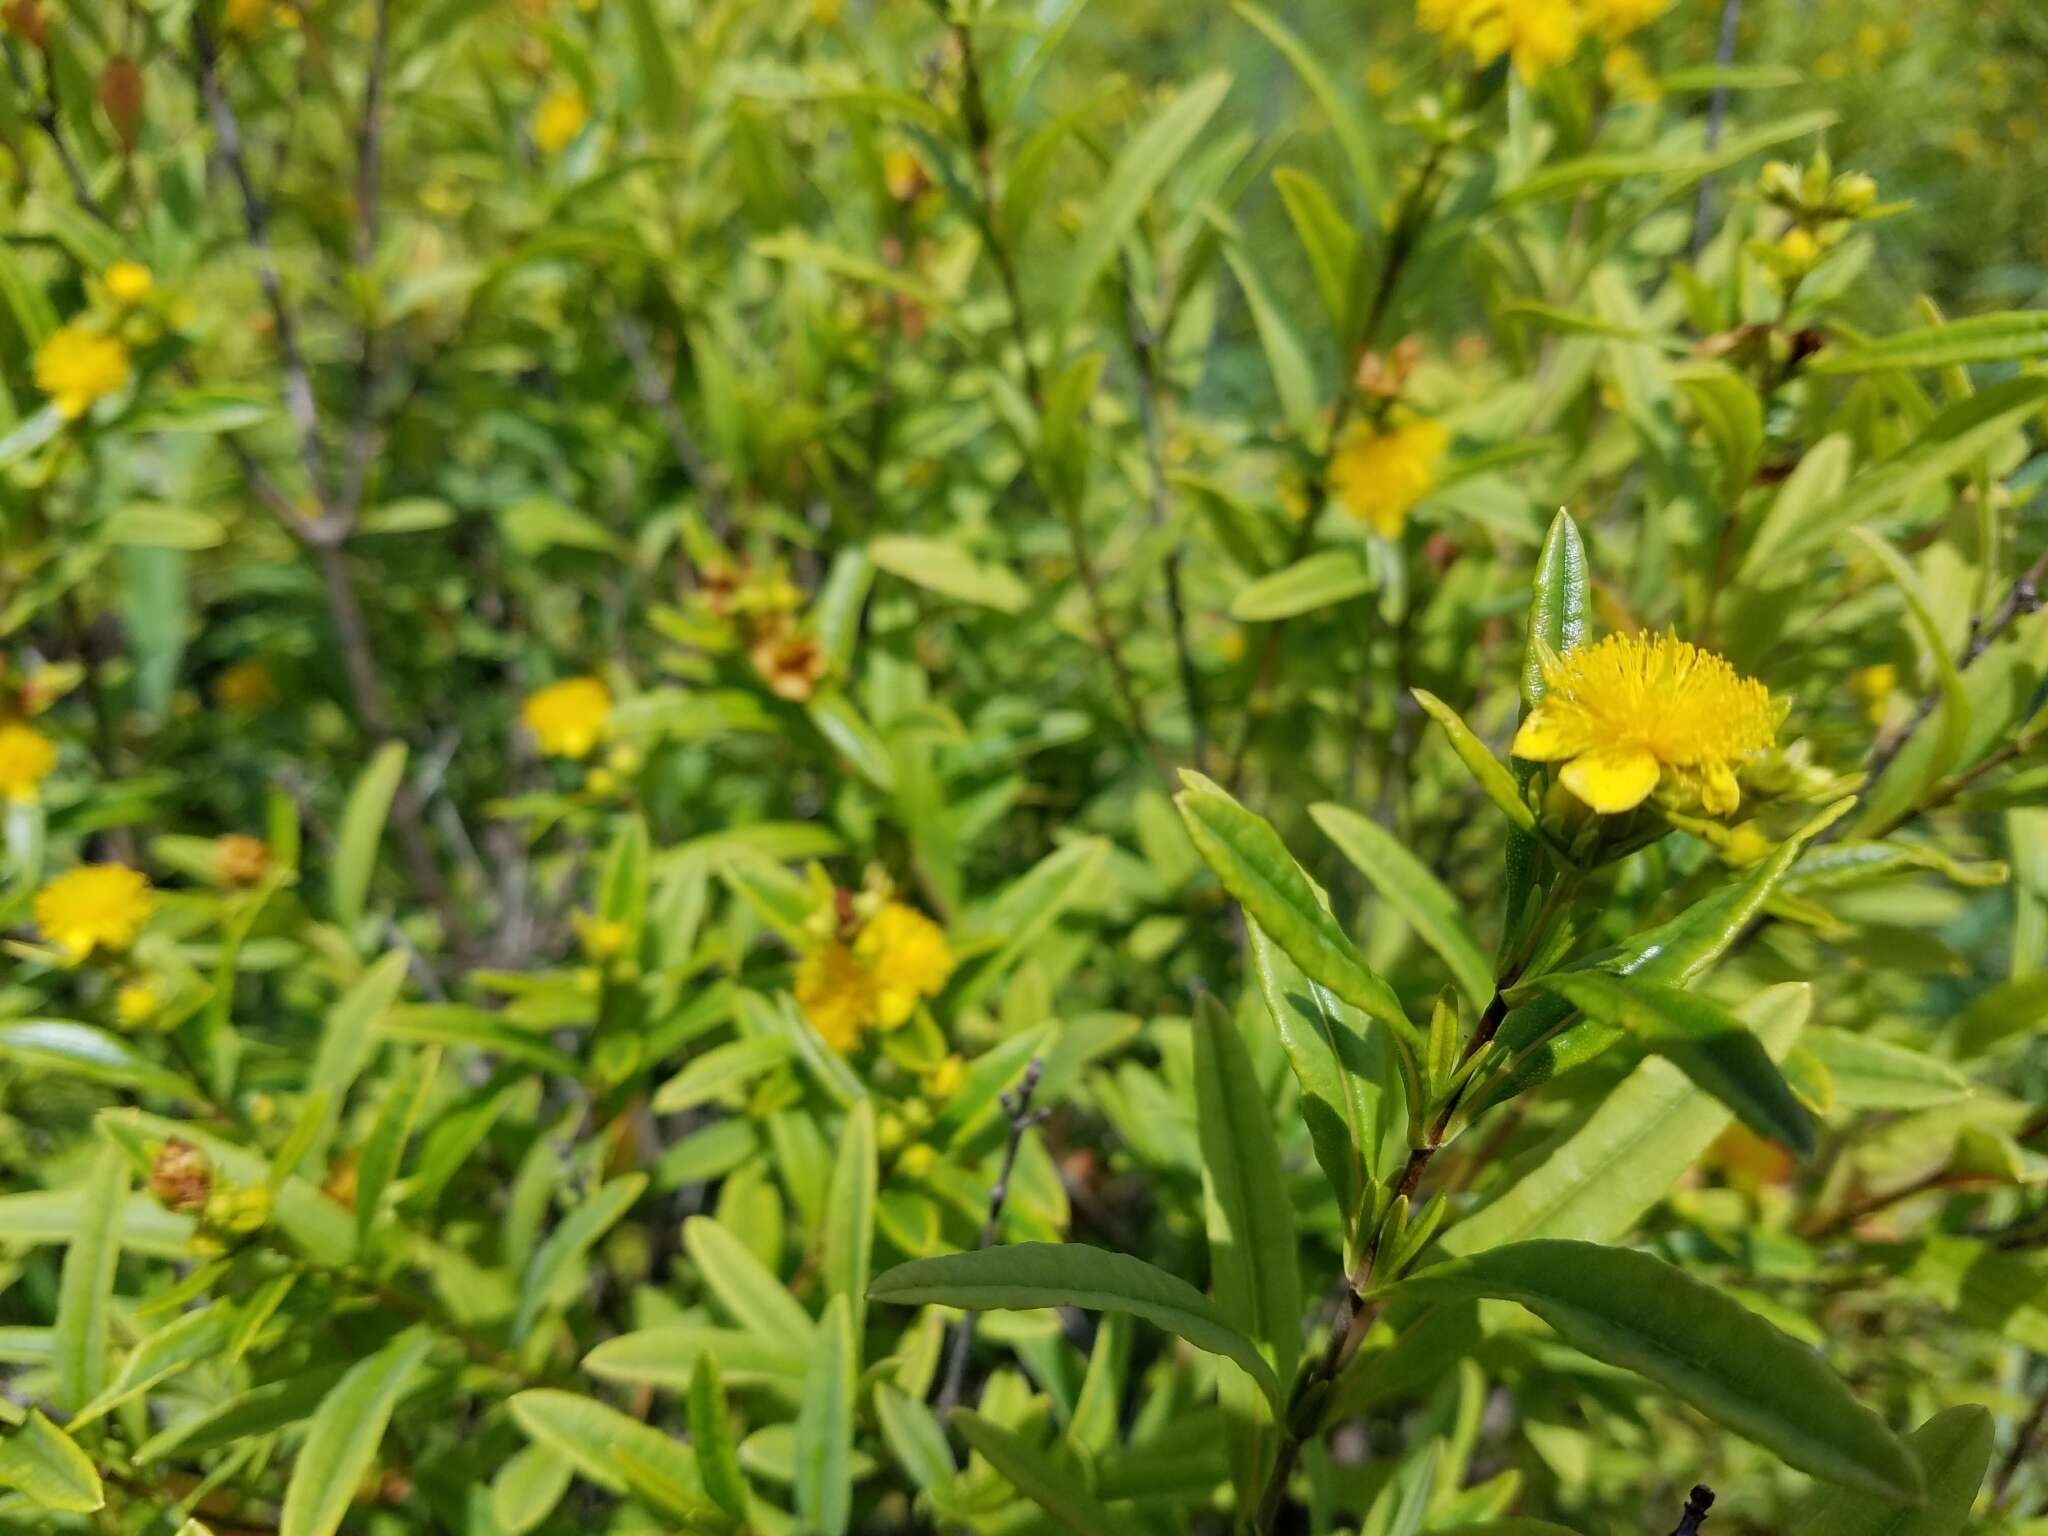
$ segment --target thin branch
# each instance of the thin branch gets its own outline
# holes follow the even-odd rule
[[[2016,1430],[2014,1440],[1991,1485],[1989,1507],[1993,1511],[1998,1511],[2005,1505],[2019,1470],[2025,1463],[2044,1424],[2048,1419],[2048,1389],[2044,1389],[2035,1399],[2027,1416]]]
[[[1712,1489],[1704,1485],[1694,1485],[1677,1525],[1670,1536],[1696,1536],[1715,1501],[1715,1495]]]
[[[1724,70],[1732,64],[1738,39],[1742,0],[1723,0],[1715,63]],[[1714,183],[1712,176],[1702,179],[1696,199],[1690,245],[1691,259],[1697,265],[1707,244]],[[1705,147],[1710,154],[1718,144],[1725,122],[1728,104],[1728,86],[1724,83],[1716,86],[1711,94]]]
[[[1043,1070],[1042,1059],[1033,1057],[1015,1091],[1002,1096],[1001,1102],[1010,1126],[998,1177],[990,1191],[988,1210],[977,1247],[986,1249],[995,1243],[1014,1168],[1024,1135],[1047,1116],[1044,1110],[1033,1111],[1030,1106]],[[965,1375],[977,1314],[968,1310],[955,1327],[944,1381],[934,1405],[942,1417],[959,1404],[964,1388]]]
[[[323,509],[321,527],[326,528],[329,502],[318,409],[308,370],[298,342],[295,323],[286,300],[269,228],[268,211],[251,178],[238,118],[219,80],[217,46],[202,14],[194,12],[192,28],[202,93],[219,143],[220,156],[237,188],[242,202],[246,229],[256,258],[258,279],[271,315],[282,368],[287,409],[297,429],[305,472]]]
[[[357,368],[355,412],[347,451],[340,499],[332,514],[344,534],[352,529],[360,511],[378,436],[375,403],[381,340],[372,275],[381,233],[382,100],[388,48],[388,0],[375,0],[371,44],[358,131],[355,263],[373,311],[365,317]]]
[[[62,130],[59,80],[53,62],[45,57],[45,91],[37,95],[13,43],[10,39],[4,46],[10,72],[24,100],[35,100],[34,119],[50,143],[71,186],[75,200],[96,219],[111,226],[112,220],[92,192],[89,183]]]

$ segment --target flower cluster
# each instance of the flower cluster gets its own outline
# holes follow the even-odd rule
[[[1546,71],[1571,61],[1585,38],[1593,34],[1614,42],[1647,24],[1664,10],[1668,0],[1418,0],[1417,21],[1423,29],[1442,34],[1451,45],[1468,50],[1482,68],[1507,54],[1524,80],[1534,82]]]
[[[802,625],[804,595],[779,566],[757,567],[736,565],[720,560],[705,565],[700,572],[702,602],[721,631],[720,644],[736,641],[744,650],[758,678],[778,697],[798,704],[810,698],[828,671],[828,659],[816,636]]]
[[[794,984],[795,997],[809,1022],[836,1051],[851,1053],[864,1030],[894,1030],[909,1021],[920,1000],[937,996],[950,978],[955,962],[942,930],[931,919],[904,903],[883,900],[863,922],[848,899],[831,937],[810,952],[799,965]]]
[[[1513,755],[1530,762],[1563,763],[1557,781],[1588,808],[1607,816],[1633,811],[1655,792],[1675,805],[1699,807],[1714,816],[1730,816],[1741,803],[1736,768],[1773,745],[1779,713],[1763,683],[1740,676],[1724,658],[1671,636],[1612,635],[1563,655],[1543,658],[1546,694],[1523,721],[1512,745]]]
[[[1857,222],[1885,217],[1896,209],[1878,205],[1878,186],[1871,176],[1858,172],[1834,173],[1828,156],[1823,151],[1801,169],[1776,160],[1765,164],[1756,188],[1761,200],[1784,215],[1783,226],[1775,240],[1752,240],[1746,248],[1789,288],[1795,285],[1846,238]]]

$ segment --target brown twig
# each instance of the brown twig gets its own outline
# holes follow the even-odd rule
[[[1024,1134],[1043,1119],[1047,1111],[1033,1111],[1030,1106],[1043,1070],[1042,1059],[1033,1057],[1015,1091],[1003,1095],[1000,1101],[1008,1120],[1009,1129],[998,1177],[990,1191],[988,1209],[977,1247],[985,1249],[995,1244],[1014,1169]],[[951,1343],[945,1376],[934,1405],[942,1418],[959,1404],[963,1391],[968,1357],[975,1328],[976,1313],[967,1310],[956,1325]]]
[[[1715,1501],[1715,1495],[1712,1489],[1704,1485],[1694,1485],[1679,1520],[1670,1536],[1696,1536]]]

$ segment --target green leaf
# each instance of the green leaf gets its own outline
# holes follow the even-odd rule
[[[335,920],[344,928],[353,931],[363,920],[369,887],[383,830],[406,765],[407,750],[403,742],[388,742],[375,753],[350,790],[340,822],[330,880],[330,899]]]
[[[728,1520],[703,1492],[694,1456],[682,1442],[607,1405],[575,1393],[553,1389],[531,1389],[514,1395],[506,1402],[513,1419],[530,1439],[565,1456],[582,1476],[613,1494],[634,1494],[659,1511],[677,1518],[687,1530],[719,1532],[729,1528]]]
[[[0,1025],[0,1055],[26,1064],[86,1080],[145,1090],[187,1103],[199,1103],[203,1097],[195,1085],[173,1072],[159,1066],[120,1037],[92,1025],[58,1019],[27,1019]]]
[[[1374,580],[1362,545],[1350,545],[1315,553],[1293,564],[1255,579],[1236,594],[1230,605],[1231,616],[1241,622],[1273,622],[1330,607],[1373,590]]]
[[[626,559],[631,555],[626,545],[594,518],[550,497],[530,497],[504,507],[498,514],[501,531],[517,553],[532,560],[555,548],[584,550]]]
[[[112,543],[184,550],[198,550],[216,547],[226,541],[226,529],[217,518],[199,511],[151,503],[134,503],[115,511],[102,526],[103,535]]]
[[[673,134],[682,124],[682,91],[676,65],[663,32],[663,24],[653,0],[626,0],[625,8],[639,65],[643,99],[650,117],[656,128]]]
[[[1507,1300],[1517,1302],[1547,1322],[1566,1342],[1597,1360],[1639,1373],[1720,1424],[1770,1450],[1791,1466],[1830,1481],[1908,1500],[1920,1497],[1922,1483],[1912,1457],[1876,1414],[1861,1405],[1814,1351],[1780,1331],[1756,1313],[1673,1266],[1644,1253],[1573,1241],[1541,1240],[1512,1244],[1434,1266],[1390,1288],[1390,1293],[1414,1301]]]
[[[745,1520],[748,1512],[748,1489],[740,1469],[729,1407],[715,1356],[708,1352],[700,1355],[691,1379],[688,1401],[690,1439],[707,1496],[735,1520]]]
[[[319,1404],[286,1486],[278,1536],[332,1536],[340,1527],[360,1484],[372,1465],[389,1420],[431,1347],[431,1335],[414,1328],[351,1368]]]
[[[1924,492],[1963,471],[2025,424],[2048,399],[2048,375],[2026,375],[1995,384],[1947,408],[1905,449],[1850,481],[1836,497],[1808,510],[1802,525],[1788,529],[1769,557],[1780,563],[1825,548],[1850,526],[1880,521]],[[1753,552],[1745,570],[1761,568],[1761,559]]]
[[[835,1294],[829,1301],[817,1327],[813,1356],[796,1422],[795,1439],[796,1464],[795,1495],[797,1514],[805,1530],[824,1536],[844,1536],[851,1518],[853,1432],[858,1363],[850,1300],[845,1294]]]
[[[1630,1031],[1650,1050],[1673,1062],[1700,1087],[1720,1100],[1757,1134],[1778,1141],[1804,1158],[1813,1155],[1816,1139],[1812,1119],[1757,1038],[1738,1015],[1712,999],[1636,977],[1621,977],[1594,970],[1545,976],[1540,984],[1564,997],[1593,1020]]]
[[[1545,650],[1559,657],[1589,642],[1591,626],[1591,578],[1584,546],[1575,522],[1566,511],[1559,510],[1548,529],[1533,579],[1522,670],[1522,698],[1526,710],[1535,707],[1548,689],[1540,662]]]
[[[1805,365],[1809,374],[1851,374],[1887,369],[1931,369],[1963,364],[2026,359],[2048,354],[2048,310],[1987,313],[1946,324],[1902,332],[1880,339],[1843,347],[1828,347]]]
[[[120,1250],[118,1231],[130,1187],[130,1165],[124,1149],[110,1141],[100,1144],[83,1187],[83,1215],[78,1231],[65,1252],[60,1277],[53,1339],[56,1380],[54,1402],[74,1413],[106,1388],[108,1377],[108,1334],[114,1277]]]
[[[820,1266],[828,1295],[846,1297],[850,1308],[852,1337],[857,1346],[864,1332],[866,1296],[874,1241],[874,1214],[879,1178],[873,1099],[863,1099],[856,1103],[846,1116],[828,1189]]]
[[[1008,614],[1020,613],[1031,602],[1030,588],[1007,567],[979,561],[952,542],[939,539],[901,535],[874,539],[867,545],[867,556],[874,566],[924,589],[961,601]]]
[[[1329,1180],[1348,1230],[1361,1211],[1370,1185],[1389,1176],[1396,1158],[1406,1158],[1406,1091],[1401,1082],[1400,1037],[1381,1023],[1308,979],[1254,920],[1246,924],[1255,976],[1300,1088],[1302,1112],[1318,1162]]]
[[[1309,807],[1314,821],[1445,964],[1474,1007],[1483,1009],[1491,998],[1494,984],[1491,966],[1453,896],[1422,861],[1376,822],[1338,805],[1325,802]]]
[[[980,1310],[1023,1310],[1063,1306],[1130,1314],[1152,1322],[1200,1349],[1232,1359],[1261,1386],[1277,1409],[1282,1401],[1281,1386],[1255,1344],[1229,1323],[1213,1304],[1181,1279],[1133,1257],[1081,1244],[1026,1243],[916,1260],[886,1271],[869,1287],[870,1300],[910,1306],[932,1304]]]
[[[1906,1441],[1925,1479],[1926,1495],[1922,1503],[1902,1503],[1871,1492],[1845,1488],[1821,1489],[1794,1518],[1790,1527],[1793,1536],[1956,1536],[1969,1525],[1972,1506],[1989,1467],[1994,1449],[1994,1419],[1988,1410],[1974,1403],[1950,1407],[1926,1421]]]
[[[660,1114],[676,1113],[702,1105],[784,1063],[789,1057],[789,1045],[780,1037],[755,1037],[727,1042],[696,1057],[658,1089],[651,1100],[651,1109]]]
[[[1244,294],[1286,424],[1300,441],[1314,445],[1321,437],[1320,401],[1314,370],[1302,342],[1283,305],[1271,294],[1256,263],[1246,256],[1234,239],[1223,244],[1223,255]],[[1245,618],[1233,602],[1233,616]]]
[[[1825,1067],[1835,1090],[1837,1104],[1844,1109],[1922,1109],[1954,1103],[1972,1096],[1975,1090],[1969,1079],[1942,1060],[1905,1047],[1838,1028],[1817,1026],[1809,1031],[1804,1044]]]
[[[812,1320],[781,1283],[732,1232],[710,1217],[694,1216],[684,1222],[683,1237],[686,1252],[719,1305],[746,1330],[779,1347],[806,1347],[814,1331]]]
[[[1352,172],[1369,215],[1376,215],[1386,201],[1379,169],[1366,122],[1339,91],[1312,50],[1274,16],[1249,0],[1233,0],[1233,10],[1261,33],[1285,57],[1325,113]]]
[[[950,1485],[958,1471],[943,1430],[930,1409],[887,1380],[875,1383],[874,1400],[876,1418],[892,1457],[921,1492],[930,1493]]]
[[[1777,492],[1759,525],[1738,572],[1739,582],[1762,590],[1779,587],[1798,579],[1802,566],[1785,557],[1787,549],[1796,549],[1820,509],[1837,503],[1847,485],[1855,451],[1853,438],[1843,431],[1827,435],[1807,450]]]
[[[523,1536],[544,1521],[560,1502],[573,1476],[574,1467],[569,1458],[548,1444],[533,1441],[504,1461],[490,1483],[489,1505],[492,1521],[505,1536]]]
[[[1300,1349],[1304,1308],[1298,1262],[1295,1220],[1270,1112],[1252,1061],[1229,1013],[1211,995],[1198,996],[1192,1022],[1197,1127],[1201,1149],[1212,1286],[1221,1312],[1263,1346],[1279,1378],[1289,1377]]]
[[[1338,334],[1348,334],[1353,268],[1359,257],[1359,239],[1322,182],[1303,170],[1287,167],[1274,170],[1273,181],[1308,259],[1329,322]]]
[[[1058,1526],[1079,1536],[1128,1536],[1128,1522],[1117,1518],[1072,1476],[1017,1435],[968,1409],[955,1410],[951,1421],[963,1440],[989,1462],[1002,1477],[1046,1512]]]
[[[1419,705],[1443,729],[1455,753],[1487,797],[1510,819],[1512,837],[1527,835],[1533,839],[1536,820],[1514,778],[1455,711],[1431,693],[1418,688],[1410,690]],[[1489,969],[1488,994],[1492,990]]]
[[[602,1379],[650,1385],[678,1391],[686,1390],[698,1359],[707,1353],[716,1355],[724,1376],[735,1386],[771,1385],[784,1388],[800,1383],[809,1361],[811,1323],[804,1315],[804,1332],[773,1340],[758,1333],[690,1324],[668,1324],[618,1335],[596,1346],[583,1360],[583,1369]]]
[[[365,1251],[388,1189],[396,1174],[439,1065],[438,1050],[414,1054],[398,1080],[392,1084],[377,1120],[357,1162],[355,1210],[358,1252]]]
[[[1221,72],[1208,74],[1184,89],[1166,107],[1150,114],[1144,126],[1116,156],[1102,189],[1082,223],[1081,232],[1060,279],[1059,323],[1064,327],[1072,324],[1089,300],[1096,283],[1132,231],[1161,183],[1189,148],[1230,90],[1230,78]]]
[[[1416,1033],[1391,988],[1370,967],[1327,910],[1320,891],[1290,856],[1274,829],[1201,774],[1183,771],[1184,789],[1175,800],[1198,852],[1246,913],[1310,978],[1411,1040]]]
[[[635,1171],[607,1182],[575,1206],[535,1252],[522,1277],[519,1306],[512,1330],[515,1341],[523,1341],[551,1298],[564,1275],[633,1206],[648,1185],[648,1175]]]
[[[1929,759],[1897,764],[1898,769],[1867,789],[1866,805],[1851,835],[1876,835],[1902,809],[1918,803],[1920,794],[1954,767],[1969,731],[1971,715],[1969,697],[1939,617],[1915,570],[1890,542],[1866,528],[1856,528],[1851,533],[1885,569],[1902,596],[1923,648],[1933,663],[1941,697],[1938,743]]]
[[[1532,1238],[1570,1238],[1601,1242],[1618,1241],[1678,1182],[1730,1123],[1732,1114],[1669,1061],[1654,1056],[1644,1060],[1566,1137],[1487,1205],[1457,1223],[1441,1241],[1450,1254],[1470,1254],[1508,1242]],[[1802,983],[1768,987],[1736,1011],[1774,1060],[1781,1060],[1799,1038],[1812,1006],[1812,988]]]
[[[116,1380],[76,1413],[67,1428],[73,1431],[145,1393],[191,1364],[219,1355],[236,1328],[236,1308],[230,1303],[215,1301],[195,1311],[180,1314],[163,1327],[146,1337],[130,1354]]]
[[[870,783],[887,793],[895,789],[895,763],[888,747],[852,701],[836,687],[820,688],[805,705],[808,715],[821,736]]]
[[[19,1493],[38,1509],[67,1514],[91,1514],[105,1505],[103,1485],[90,1457],[38,1409],[31,1408],[21,1427],[0,1444],[0,1486]]]
[[[374,962],[328,1011],[306,1087],[309,1093],[325,1093],[325,1107],[304,1154],[317,1164],[324,1157],[339,1120],[344,1099],[376,1049],[379,1026],[403,987],[409,962],[405,951],[397,948]]]

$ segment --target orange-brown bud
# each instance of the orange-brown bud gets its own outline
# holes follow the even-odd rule
[[[253,886],[264,878],[270,867],[270,850],[263,840],[243,834],[227,834],[215,839],[215,870],[224,883],[234,886]]]
[[[210,1162],[203,1150],[193,1143],[177,1138],[165,1140],[157,1150],[150,1169],[148,1188],[152,1196],[170,1210],[195,1215],[205,1208],[211,1191],[212,1173]]]
[[[125,152],[132,152],[137,144],[143,116],[145,89],[142,72],[135,62],[126,56],[117,54],[109,59],[102,72],[99,87],[99,100]]]

